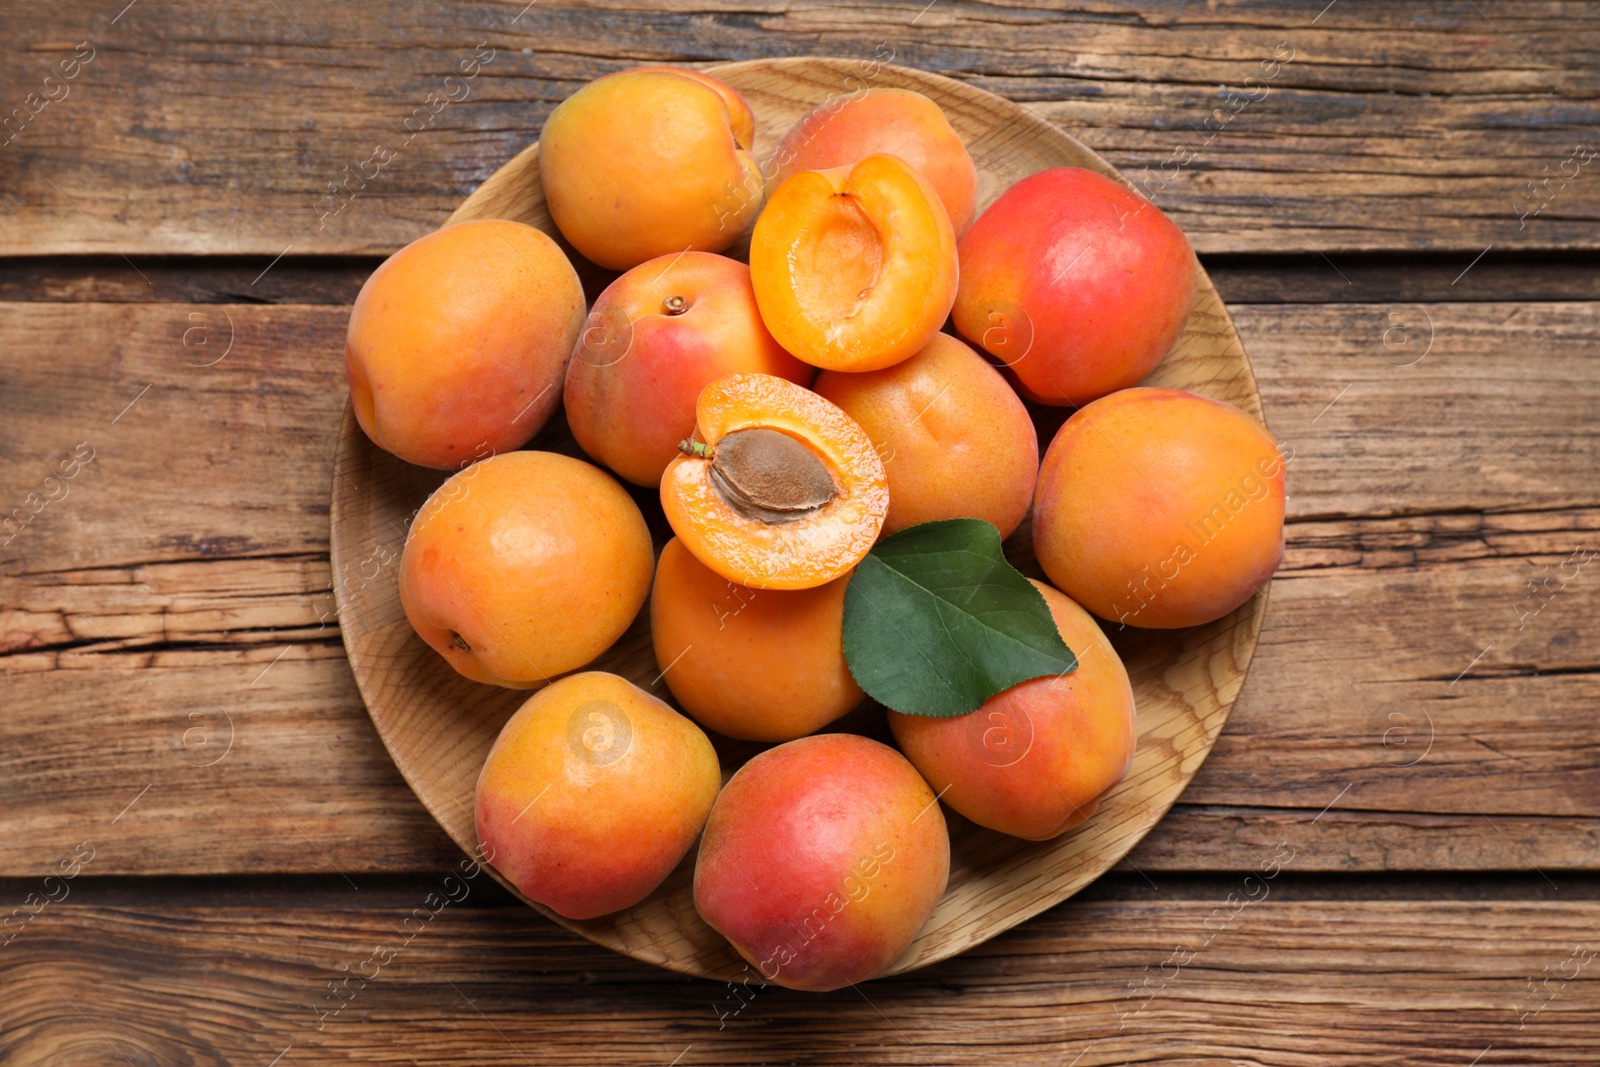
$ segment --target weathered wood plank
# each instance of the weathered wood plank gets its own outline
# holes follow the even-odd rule
[[[85,440],[96,452],[0,553],[0,647],[7,697],[0,735],[9,770],[1,786],[0,876],[47,870],[57,848],[116,815],[148,784],[152,789],[115,825],[124,848],[104,856],[106,873],[419,869],[453,851],[403,785],[368,725],[339,648],[326,552],[327,463],[343,399],[338,358],[345,311],[338,307],[31,305],[0,306],[0,408],[11,431],[0,445],[6,499],[18,506]],[[1600,583],[1571,553],[1600,547],[1594,477],[1600,385],[1589,371],[1598,326],[1593,304],[1236,307],[1276,431],[1292,446],[1290,544],[1251,679],[1220,742],[1181,805],[1130,859],[1142,870],[1236,867],[1282,826],[1316,827],[1307,870],[1593,868],[1600,864],[1600,788],[1595,768]],[[1391,315],[1405,325],[1426,311],[1439,327],[1433,352],[1406,368]],[[1565,488],[1539,482],[1533,463]],[[236,747],[222,749],[231,715]]]
[[[228,10],[192,1],[90,15],[69,5],[0,12],[11,61],[0,66],[0,107],[12,117],[0,155],[0,253],[181,253],[316,254],[387,251],[437,225],[464,196],[535,136],[551,107],[588,79],[628,65],[809,54],[893,60],[970,81],[1023,102],[1101,151],[1173,214],[1202,251],[1293,251],[1330,257],[1361,249],[1438,249],[1460,255],[1463,267],[1484,248],[1596,248],[1600,192],[1591,150],[1599,149],[1600,19],[1589,5],[1528,0],[1464,7],[1420,2],[1324,6],[1279,0],[1236,8],[1189,0],[1144,3],[1138,12],[1108,0],[1066,7],[945,0],[863,10],[843,0],[800,6],[723,1],[694,7],[627,0],[599,4],[391,3],[380,20],[357,7],[296,2]]]
[[[1259,1063],[1335,1067],[1383,1063],[1412,1067],[1591,1062],[1600,1052],[1600,996],[1592,979],[1597,902],[1277,900],[1272,879],[1241,879],[1214,899],[1067,903],[963,956],[902,978],[821,995],[682,979],[588,945],[520,907],[474,907],[474,881],[447,881],[448,867],[418,899],[363,906],[356,891],[342,909],[121,906],[48,904],[0,955],[6,998],[3,1041],[16,1062],[248,1064],[325,1062],[470,1064],[943,1064],[1004,1062],[1028,1065]]]

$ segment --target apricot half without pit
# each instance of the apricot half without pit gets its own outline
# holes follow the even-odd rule
[[[660,482],[664,511],[674,531],[695,557],[728,580],[755,589],[804,589],[822,585],[848,572],[868,552],[882,527],[889,500],[885,469],[866,433],[838,407],[802,386],[770,375],[752,373],[723,376],[703,389],[697,403],[697,438],[684,441]]]

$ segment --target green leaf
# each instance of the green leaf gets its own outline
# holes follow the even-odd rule
[[[1032,678],[1075,671],[1077,659],[1062,640],[1041,592],[1005,560],[997,527],[978,519],[954,519],[924,523],[883,538],[858,566],[847,587],[843,620],[843,648],[851,673],[868,694],[897,712],[949,718],[974,711],[993,695]]]

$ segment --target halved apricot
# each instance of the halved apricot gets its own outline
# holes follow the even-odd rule
[[[933,186],[912,166],[894,155],[874,154],[849,167],[800,172],[780,184],[758,218],[751,240],[750,264],[757,303],[767,327],[782,346],[801,359],[823,369],[865,371],[891,366],[922,349],[944,323],[954,302],[959,275],[955,239],[949,216]]]
[[[806,388],[772,375],[749,373],[724,376],[702,390],[697,403],[697,439],[686,440],[661,478],[663,511],[676,534],[696,558],[728,580],[756,589],[804,589],[822,585],[846,573],[870,550],[883,524],[890,503],[884,466],[865,432],[841,409]]]

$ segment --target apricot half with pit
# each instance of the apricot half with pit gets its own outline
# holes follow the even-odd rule
[[[779,185],[755,223],[750,250],[752,281],[761,315],[779,344],[802,360],[824,369],[864,371],[890,366],[920,350],[943,325],[956,298],[958,264],[954,234],[948,214],[933,186],[914,167],[894,155],[874,154],[851,166],[797,173]]]
[[[885,468],[865,432],[838,407],[800,385],[765,374],[734,374],[714,381],[701,392],[697,404],[697,439],[686,439],[661,478],[663,511],[676,534],[695,557],[728,580],[755,589],[805,589],[825,584],[848,572],[869,551],[882,527],[890,503]]]

